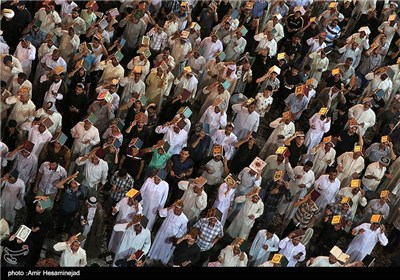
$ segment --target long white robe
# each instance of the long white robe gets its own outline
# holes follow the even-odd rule
[[[124,231],[118,231],[119,227],[115,225],[129,223],[136,214],[141,214],[142,212],[142,207],[139,203],[137,211],[134,205],[130,206],[128,204],[128,198],[126,197],[119,201],[115,207],[117,209],[118,213],[118,214],[116,218],[115,223],[108,246],[108,251],[115,253],[118,248],[123,236]]]
[[[264,203],[260,200],[256,203],[252,202],[251,198],[247,198],[246,196],[240,196],[235,199],[235,202],[239,203],[243,203],[243,207],[242,207],[237,215],[233,220],[226,232],[229,235],[234,238],[239,237],[247,239],[254,224],[256,218],[260,217],[263,213],[264,209]],[[250,215],[254,215],[254,219],[249,218]]]
[[[267,141],[264,145],[260,153],[260,157],[261,159],[265,159],[271,155],[274,154],[277,148],[284,145],[284,140],[285,140],[291,137],[295,132],[295,126],[293,122],[291,122],[287,125],[283,122],[281,123],[282,118],[277,118],[268,125],[275,130],[271,133]],[[282,139],[278,139],[278,135],[281,135],[285,137]]]
[[[155,184],[153,178],[148,178],[141,187],[140,191],[142,198],[141,204],[143,207],[143,214],[147,217],[149,221],[147,227],[151,231],[157,216],[157,212],[161,209],[164,208],[168,195],[169,188],[169,184],[165,181],[161,181],[158,185]]]
[[[316,201],[315,202],[315,203],[319,208],[321,212],[324,210],[327,205],[328,204],[332,204],[335,202],[335,198],[337,194],[339,191],[340,186],[340,182],[338,178],[337,178],[332,182],[328,179],[329,175],[322,175],[315,181],[314,185],[314,189],[318,191],[320,195]]]
[[[327,57],[321,58],[321,57],[318,53],[314,52],[309,55],[310,60],[311,58],[310,66],[311,68],[309,77],[312,78],[317,79],[315,80],[320,81],[321,79],[322,73],[328,69],[329,64],[329,60]],[[318,69],[320,69],[323,71],[318,71]]]
[[[184,206],[183,209],[183,213],[185,214],[189,221],[190,221],[196,217],[196,221],[200,216],[201,211],[205,209],[207,205],[207,193],[203,190],[200,195],[198,195],[194,192],[193,187],[191,184],[187,187],[187,184],[184,184],[185,187],[183,196],[181,198],[183,201]]]
[[[35,154],[36,157],[39,158],[39,155],[44,145],[52,139],[51,133],[46,129],[42,134],[39,130],[39,125],[34,125],[33,127],[30,123],[26,123],[20,127],[24,130],[25,130],[29,131],[28,138],[30,142],[34,143],[34,146],[31,153]]]
[[[249,132],[257,132],[259,125],[260,115],[255,111],[249,114],[248,109],[240,104],[237,104],[232,106],[232,110],[237,114],[234,121],[234,133],[237,137],[239,141],[240,140],[244,138]]]
[[[362,185],[371,191],[376,191],[376,190],[385,174],[386,170],[386,167],[381,167],[379,166],[379,162],[373,162],[367,166],[366,170],[362,179]],[[375,180],[374,178],[370,179],[366,178],[368,175],[377,177],[380,180]]]
[[[362,104],[357,104],[350,108],[348,114],[349,118],[354,118],[356,119],[358,124],[364,123],[364,126],[360,128],[362,137],[364,135],[368,128],[374,126],[374,125],[376,121],[376,116],[373,110],[370,107],[368,110],[364,110],[364,105]]]
[[[156,127],[155,132],[158,134],[164,134],[163,139],[163,140],[168,142],[170,145],[169,153],[173,155],[174,154],[178,154],[184,146],[186,146],[188,135],[187,131],[183,129],[178,132],[180,133],[176,133],[173,129],[173,125],[162,127],[161,125]]]
[[[211,137],[213,146],[214,145],[220,145],[222,146],[224,151],[225,151],[225,157],[229,160],[232,158],[235,151],[235,147],[234,146],[237,142],[237,138],[235,134],[233,133],[229,133],[231,134],[227,136],[225,133],[225,130],[221,129],[222,130],[217,130]]]
[[[352,216],[354,219],[358,206],[359,205],[363,207],[364,207],[367,205],[367,201],[365,197],[361,195],[361,192],[359,191],[355,194],[352,193],[352,188],[350,187],[343,187],[345,188],[341,188],[338,194],[342,197],[347,197],[351,198],[352,202],[353,202],[351,207],[350,209],[352,213]]]
[[[323,174],[324,174],[327,168],[327,166],[331,166],[333,165],[335,161],[336,151],[332,148],[330,148],[328,152],[326,152],[325,147],[325,145],[322,146],[318,145],[316,146],[310,150],[311,157],[308,158],[313,162],[313,166],[312,169],[316,178],[318,178]]]
[[[123,233],[122,240],[117,250],[116,249],[116,254],[114,258],[114,267],[116,261],[120,259],[125,259],[129,256],[134,253],[138,250],[142,250],[146,254],[148,253],[151,246],[151,235],[150,231],[146,228],[142,228],[141,232],[137,235],[133,225],[126,230],[127,223],[125,224],[121,224],[120,227]]]
[[[279,253],[284,255],[288,260],[289,261],[287,267],[293,267],[298,263],[296,262],[301,262],[305,260],[306,254],[305,246],[303,244],[299,243],[299,244],[295,246],[292,242],[292,240],[287,237],[286,237],[279,242],[279,246],[280,250]],[[302,253],[301,257],[297,260],[293,258],[295,256],[300,253]]]
[[[378,241],[382,246],[386,246],[388,244],[388,240],[385,234],[381,232],[381,229],[379,228],[374,231],[370,230],[371,223],[364,223],[352,229],[358,231],[363,228],[364,232],[356,235],[349,245],[346,254],[350,255],[349,262],[360,261],[368,254],[372,254],[371,253],[377,243]]]
[[[276,234],[273,234],[272,238],[271,239],[267,239],[267,230],[263,229],[259,231],[258,232],[251,246],[249,253],[250,257],[251,255],[252,257],[251,261],[252,265],[250,265],[255,267],[263,263],[268,260],[269,257],[271,252],[277,252],[279,249],[279,244],[280,240]],[[265,244],[269,247],[266,249],[262,248]]]
[[[223,227],[225,224],[229,209],[231,204],[234,199],[235,193],[235,189],[229,189],[229,192],[228,190],[228,186],[226,183],[222,183],[219,187],[217,197],[212,207],[220,210],[222,214],[221,223]]]
[[[215,106],[210,105],[207,109],[203,114],[200,119],[199,122],[204,123],[208,123],[210,127],[210,135],[213,135],[217,130],[225,128],[227,124],[227,114],[222,111],[218,113],[215,113]]]
[[[316,113],[309,119],[309,123],[310,127],[306,134],[304,143],[308,148],[308,152],[316,145],[320,143],[322,139],[323,135],[329,131],[331,126],[331,121],[321,120],[320,118],[321,114]],[[310,126],[315,126],[315,128],[314,129]]]
[[[175,247],[169,239],[171,237],[181,238],[187,231],[187,226],[188,220],[186,216],[182,213],[178,216],[174,214],[174,210],[165,208],[158,211],[161,218],[165,218],[160,228],[157,233],[148,255],[150,259],[159,260],[166,265],[170,259],[175,249]]]
[[[18,201],[23,207],[24,203],[25,184],[19,177],[14,184],[4,181],[1,185],[2,190],[0,199],[1,213],[1,217],[5,219],[9,222],[11,231],[13,229],[16,213],[15,206]]]
[[[227,44],[225,49],[226,57],[226,61],[235,61],[239,59],[240,55],[244,52],[247,42],[245,38],[241,37],[239,38],[238,39],[236,35],[231,36],[230,34],[223,38],[223,43]]]
[[[356,159],[353,158],[353,152],[349,151],[351,152],[348,152],[344,153],[337,158],[337,164],[343,166],[343,172],[339,172],[337,176],[337,179],[339,179],[341,183],[341,187],[345,187],[349,186],[350,183],[353,178],[352,179],[352,174],[355,172],[359,174],[364,168],[364,158],[361,156]]]
[[[327,256],[317,256],[314,261],[311,265],[307,265],[307,267],[340,267],[342,266],[337,260],[335,263],[331,264],[329,261],[329,257]]]
[[[241,253],[235,255],[233,251],[233,247],[232,245],[228,245],[228,246],[221,250],[220,254],[219,255],[219,259],[222,259],[222,267],[246,267],[248,262],[248,258],[246,253],[243,252],[245,256],[243,260],[240,260],[240,257]]]
[[[288,202],[285,196],[283,196],[277,209],[278,213],[288,219],[291,219],[294,215],[298,207],[293,207],[293,204],[299,199],[303,198],[306,194],[309,188],[311,187],[315,180],[314,173],[311,169],[306,173],[303,166],[296,166],[293,171],[294,178],[291,178],[289,185],[289,189],[292,198],[290,202]],[[303,183],[305,186],[303,189],[298,186]],[[295,178],[300,175],[302,177],[299,179]]]

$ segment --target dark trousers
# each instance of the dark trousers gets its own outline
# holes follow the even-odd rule
[[[73,225],[76,213],[77,212],[66,212],[61,208],[60,208],[58,220],[57,225],[57,232],[66,232],[69,234],[71,234],[72,225]]]

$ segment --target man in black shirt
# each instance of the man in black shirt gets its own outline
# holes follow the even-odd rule
[[[336,158],[345,152],[348,152],[353,150],[355,144],[358,143],[358,145],[362,145],[362,135],[360,138],[360,134],[358,126],[354,125],[351,125],[347,131],[342,131],[338,137],[337,138],[337,143],[335,148],[336,152]]]
[[[174,252],[173,261],[173,266],[184,267],[189,267],[199,262],[200,258],[200,249],[196,242],[196,240],[198,229],[194,228],[190,233],[178,239],[175,239],[173,243],[176,247]]]

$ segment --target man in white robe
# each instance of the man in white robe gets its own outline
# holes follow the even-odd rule
[[[227,114],[222,110],[221,109],[219,104],[218,106],[210,105],[206,110],[201,117],[199,121],[201,123],[205,123],[209,124],[210,128],[210,133],[208,134],[213,135],[217,130],[222,129],[227,125]]]
[[[159,260],[165,265],[168,263],[175,249],[175,247],[172,242],[174,238],[180,238],[187,233],[187,225],[188,221],[187,217],[183,213],[183,205],[182,201],[178,200],[174,204],[166,208],[159,210],[159,214],[161,218],[165,218],[161,226],[156,235],[153,243],[150,249],[148,257],[154,260]]]
[[[225,157],[229,160],[233,157],[235,149],[235,144],[237,143],[237,139],[236,135],[232,132],[234,128],[233,124],[229,123],[228,123],[224,129],[217,130],[211,137],[213,147],[215,145],[220,145],[222,146],[224,151],[225,151]]]
[[[159,210],[163,209],[167,199],[169,189],[169,185],[166,181],[162,180],[159,176],[155,175],[154,177],[150,177],[145,181],[140,190],[142,197],[141,205],[143,206],[143,214],[147,217],[149,221],[147,227],[151,231],[157,217],[157,214]]]
[[[388,240],[385,234],[385,229],[384,225],[379,225],[379,223],[364,223],[352,229],[352,235],[355,236],[349,245],[346,254],[350,255],[349,262],[360,261],[368,254],[371,254],[375,246],[379,242],[382,246],[386,246],[388,244]]]
[[[390,159],[387,157],[380,157],[382,158],[378,162],[374,162],[368,165],[362,179],[362,183],[365,194],[367,199],[371,199],[376,190],[380,183],[386,172],[387,167],[390,163]]]
[[[364,159],[361,155],[361,151],[356,150],[347,152],[340,155],[337,159],[337,167],[338,173],[337,177],[341,183],[341,187],[345,187],[349,185],[352,179],[357,179],[359,175],[363,170],[365,165],[364,163]],[[359,146],[355,146],[355,150]]]
[[[226,44],[225,52],[226,56],[226,61],[234,61],[236,62],[244,51],[247,43],[246,38],[242,37],[242,33],[240,31],[236,31],[234,34],[230,34],[224,37],[223,40],[224,44]]]
[[[300,243],[302,236],[296,236],[296,232],[292,232],[286,237],[279,242],[279,247],[280,249],[279,254],[283,254],[288,260],[289,261],[287,267],[295,267],[298,262],[301,262],[305,260],[306,255],[306,251],[305,246],[301,243]]]
[[[331,140],[332,138],[327,136],[326,140],[317,145],[312,148],[309,153],[309,160],[313,161],[313,165],[312,169],[316,178],[318,178],[323,174],[325,173],[328,166],[332,166],[335,162],[335,160],[336,152],[332,145],[334,145]]]
[[[276,149],[280,146],[283,146],[285,140],[291,137],[295,134],[295,126],[291,119],[290,114],[286,114],[285,117],[278,118],[271,122],[269,126],[275,129],[273,131],[264,145],[260,153],[260,158],[265,159],[271,155],[275,153]]]
[[[349,185],[351,186],[341,188],[338,194],[341,198],[346,197],[351,198],[352,202],[350,209],[352,213],[352,217],[354,218],[358,207],[359,205],[363,207],[367,206],[367,200],[365,197],[365,192],[358,186],[354,184]]]
[[[169,153],[172,155],[174,154],[178,154],[184,146],[186,146],[188,136],[188,132],[184,129],[179,128],[176,124],[171,124],[171,122],[166,122],[165,124],[157,126],[155,130],[156,134],[164,134],[163,139],[165,141],[169,143],[170,145]]]
[[[337,177],[338,172],[334,169],[331,169],[328,174],[322,175],[315,181],[314,185],[314,189],[320,193],[320,195],[315,202],[319,209],[322,214],[327,204],[334,205],[336,196],[339,191],[340,187],[340,181]]]
[[[243,205],[234,219],[228,228],[226,232],[230,236],[235,238],[240,237],[248,240],[248,237],[256,219],[261,216],[264,210],[264,203],[262,202],[258,193],[260,189],[259,187],[256,187],[246,195],[238,196],[235,200],[236,203],[243,203]]]
[[[200,217],[200,213],[206,208],[207,204],[207,194],[204,190],[204,185],[200,185],[196,182],[200,182],[195,179],[194,181],[190,182],[186,181],[182,181],[177,184],[179,188],[184,191],[184,193],[181,198],[184,204],[183,208],[183,212],[186,216],[190,222],[197,221]],[[204,181],[200,183],[205,183],[208,181]]]
[[[31,71],[32,62],[35,60],[36,54],[36,48],[28,41],[24,39],[23,40],[19,42],[15,51],[14,56],[19,59],[20,62],[24,73],[28,76],[30,75]]]
[[[279,245],[280,239],[275,233],[275,229],[271,226],[266,229],[263,229],[259,231],[254,239],[250,248],[249,254],[250,264],[251,266],[256,267],[261,264],[268,260],[271,252],[277,252],[279,249]]]
[[[363,104],[357,104],[350,108],[348,114],[349,119],[355,119],[360,127],[360,129],[362,136],[363,136],[369,127],[373,127],[374,126],[376,121],[376,117],[375,113],[371,108],[371,98],[366,98],[363,100]]]
[[[200,44],[201,54],[206,60],[206,62],[209,62],[213,57],[214,59],[215,54],[219,52],[222,52],[223,48],[223,44],[218,38],[216,34],[213,34],[209,37],[207,37],[202,40]]]
[[[147,218],[143,215],[139,214],[134,216],[132,220],[128,223],[122,224],[119,225],[123,234],[122,240],[116,252],[114,260],[114,266],[117,261],[121,259],[125,259],[134,254],[137,250],[141,250],[145,255],[148,253],[151,246],[151,234],[149,229],[147,229]]]
[[[34,143],[34,147],[32,151],[33,154],[38,158],[41,151],[45,144],[51,140],[52,136],[48,129],[46,125],[50,126],[50,122],[46,121],[46,118],[45,120],[39,123],[35,122],[31,123],[24,123],[24,125],[20,128],[29,132],[28,135],[28,141]]]
[[[228,246],[221,250],[221,251],[218,257],[218,261],[222,264],[222,267],[246,267],[248,262],[248,258],[246,253],[245,252],[241,252],[240,247],[237,245],[228,245]]]
[[[77,158],[86,154],[90,151],[92,147],[100,143],[100,136],[98,130],[89,119],[85,119],[85,120],[76,124],[71,130],[71,134],[74,140],[71,150],[71,163],[69,173],[73,171],[75,166],[74,161]],[[94,121],[94,119],[91,120]]]
[[[312,169],[313,164],[311,161],[307,161],[304,166],[296,166],[293,170],[293,175],[295,175],[291,179],[289,183],[289,190],[291,194],[291,200],[289,203],[284,195],[277,209],[279,214],[290,220],[294,215],[297,209],[293,204],[298,200],[303,198],[307,193],[309,188],[311,187],[315,180],[314,173],[311,169]]]
[[[112,214],[113,216],[118,213],[117,217],[116,217],[113,229],[108,246],[108,251],[115,254],[121,242],[123,235],[124,231],[119,231],[121,228],[120,224],[123,224],[131,222],[134,216],[138,214],[142,214],[142,206],[138,202],[133,200],[132,197],[125,197],[119,201],[115,207],[112,207]]]
[[[320,256],[313,258],[310,259],[306,264],[307,267],[340,267],[342,266],[338,260],[331,254],[328,256]]]
[[[256,103],[254,102],[248,105],[246,103],[233,105],[232,109],[236,114],[234,122],[234,126],[235,128],[233,132],[237,137],[238,140],[242,140],[250,132],[257,132],[259,126],[260,116],[256,111]]]
[[[324,115],[318,114],[320,113],[316,113],[309,119],[309,123],[310,127],[306,134],[304,143],[308,148],[308,154],[312,148],[321,142],[323,135],[329,131],[331,126],[331,118]]]

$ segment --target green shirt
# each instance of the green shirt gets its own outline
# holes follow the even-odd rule
[[[148,167],[154,169],[164,169],[168,160],[172,155],[168,152],[161,155],[158,153],[158,149],[153,149],[153,154],[150,162]]]

